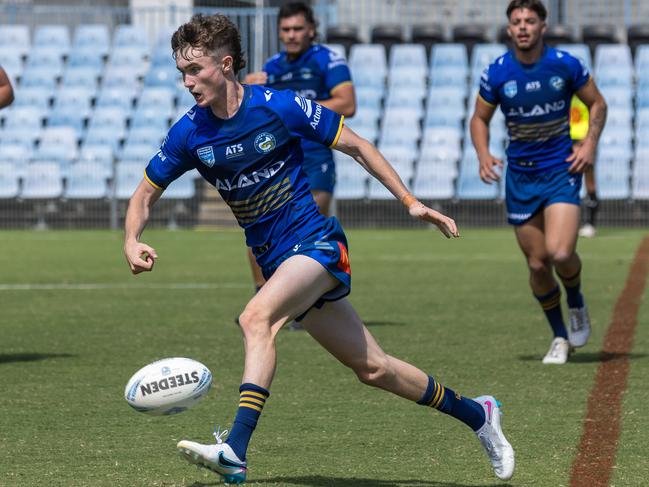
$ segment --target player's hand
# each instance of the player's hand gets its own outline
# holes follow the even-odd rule
[[[124,251],[127,262],[133,274],[138,274],[142,272],[147,272],[152,271],[155,261],[159,257],[154,249],[146,244],[135,241],[133,242],[127,242],[124,247]]]
[[[267,83],[268,77],[267,73],[263,71],[258,72],[253,72],[246,75],[243,82],[245,84],[254,84],[263,85]]]
[[[567,170],[571,173],[584,173],[588,168],[593,166],[595,158],[596,147],[594,143],[587,139],[583,143],[574,145],[572,149],[572,154],[565,161],[572,163]]]
[[[503,165],[502,161],[496,158],[490,154],[486,154],[488,155],[479,158],[479,173],[480,179],[484,182],[488,184],[492,184],[493,182],[497,182],[500,178],[500,173],[495,169],[498,168],[502,169]]]
[[[444,235],[448,238],[455,237],[459,237],[459,233],[455,221],[451,218],[446,216],[441,213],[429,208],[422,203],[418,201],[411,205],[408,210],[411,216],[415,217],[427,222],[435,224]]]

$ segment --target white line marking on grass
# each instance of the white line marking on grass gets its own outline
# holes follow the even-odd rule
[[[0,291],[29,291],[52,290],[92,291],[93,290],[136,290],[141,289],[145,290],[156,289],[245,289],[251,286],[246,284],[228,283],[176,283],[144,284],[106,283],[17,283],[13,284],[9,283],[0,283]]]

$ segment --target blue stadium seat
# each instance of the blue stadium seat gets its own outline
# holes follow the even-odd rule
[[[130,126],[132,130],[142,128],[154,129],[158,132],[162,133],[168,131],[170,124],[170,120],[173,113],[168,112],[164,107],[161,108],[154,105],[148,105],[136,109],[131,118]]]
[[[605,172],[600,170],[595,172],[598,198],[601,200],[614,199],[628,199],[631,195],[629,180],[629,172],[619,173],[621,172]]]
[[[72,165],[69,169],[67,176],[67,182],[63,196],[65,199],[100,199],[109,197],[109,187],[104,168],[100,163],[86,162],[79,162]]]
[[[430,199],[441,200],[452,199],[455,195],[455,187],[454,182],[456,175],[450,171],[445,172],[439,168],[433,163],[429,164],[421,161],[417,169],[412,187],[414,195],[421,199]]]
[[[349,60],[349,64],[353,72],[362,71],[371,71],[375,77],[381,80],[385,79],[387,75],[387,64],[385,48],[382,44],[356,44],[351,47]]]
[[[148,159],[138,159],[134,160],[130,159],[124,159],[119,161],[118,162],[116,168],[115,197],[122,200],[130,198],[141,180],[142,180],[144,172]]]
[[[20,188],[20,175],[14,163],[5,161],[0,158],[0,199],[12,199],[18,196]]]
[[[392,47],[389,66],[390,73],[400,70],[407,70],[415,73],[419,73],[425,78],[429,69],[426,53],[424,46],[420,44],[396,44]]]
[[[366,170],[350,157],[338,151],[334,151],[334,157],[336,165],[337,181],[334,191],[334,194],[337,199],[364,199],[367,195],[367,188],[369,176]]]
[[[569,44],[561,43],[557,45],[557,49],[565,51],[577,58],[580,59],[590,72],[592,73],[592,60],[590,50],[586,44],[582,43],[571,43]]]
[[[121,142],[125,135],[121,134],[114,128],[107,126],[102,127],[93,125],[93,121],[91,120],[90,125],[86,132],[83,143],[84,146],[99,145],[109,145],[116,154],[120,148]]]
[[[467,86],[467,79],[468,69],[465,67],[447,66],[449,67],[441,66],[432,70],[430,76],[430,82],[431,86],[440,87],[454,87],[463,88],[466,96]]]
[[[649,199],[649,149],[645,149],[636,151],[635,159],[633,168],[633,172],[632,195],[634,199],[640,199],[645,200]]]
[[[462,68],[466,74],[468,70],[468,56],[466,46],[460,43],[441,43],[433,45],[431,53],[431,74],[438,69],[444,67],[444,68],[449,67]]]
[[[326,43],[325,46],[330,50],[335,53],[338,57],[343,57],[341,58],[346,59],[346,55],[345,48],[342,44],[334,43]]]
[[[74,129],[76,136],[79,141],[82,137],[85,129],[86,116],[72,107],[68,107],[53,109],[49,116],[47,118],[47,127],[68,127]]]
[[[612,86],[601,86],[601,92],[609,106],[624,110],[631,112],[632,108],[632,100],[633,94],[631,90]]]
[[[20,88],[36,88],[48,93],[51,98],[57,85],[57,74],[46,67],[29,67],[31,68],[26,68],[21,79]]]
[[[434,173],[452,180],[458,176],[458,162],[459,158],[456,152],[452,150],[441,149],[434,152],[422,153],[417,162],[417,172],[422,175],[426,175],[429,173]]]
[[[111,49],[108,61],[107,70],[126,68],[131,70],[134,77],[143,77],[147,69],[147,65],[145,61],[145,54],[139,47],[122,46]]]
[[[8,75],[12,81],[21,76],[24,69],[24,64],[20,52],[8,46],[4,46],[0,45],[0,64]]]
[[[41,46],[39,47],[34,47],[29,54],[25,68],[26,71],[37,69],[38,70],[46,70],[50,72],[53,77],[59,77],[62,75],[64,66],[63,58],[60,52],[57,48],[48,46]]]
[[[599,44],[595,50],[595,55],[594,68],[596,73],[603,69],[614,68],[630,72],[633,72],[633,62],[630,47],[626,44]]]
[[[175,90],[165,87],[159,87],[145,86],[137,99],[137,108],[145,107],[149,108],[153,106],[158,108],[162,112],[166,113],[170,116],[174,111],[174,101],[176,93]]]
[[[389,90],[385,102],[385,107],[386,109],[408,108],[418,112],[418,118],[423,118],[423,101],[425,97],[425,87],[423,86],[419,89],[415,86],[409,91],[407,85],[400,89],[393,89]]]
[[[457,198],[467,200],[482,200],[495,199],[500,195],[499,184],[487,184],[482,181],[479,176],[479,164],[476,153],[470,148],[465,148],[465,153],[460,163],[460,175],[457,185]]]
[[[143,52],[148,53],[149,51],[149,41],[145,30],[138,26],[127,24],[120,24],[115,29],[113,36],[113,41],[112,48],[127,47],[139,47]]]
[[[79,162],[91,162],[99,164],[104,168],[106,177],[110,177],[112,172],[112,166],[114,159],[114,150],[112,146],[107,144],[89,144],[85,143],[81,148],[79,158]]]
[[[623,68],[618,68],[614,66],[609,66],[605,68],[603,67],[595,72],[595,79],[599,87],[603,89],[611,87],[631,91],[633,87],[633,73],[631,69]]]
[[[474,46],[471,58],[471,78],[474,80],[479,78],[484,70],[486,68],[497,58],[506,52],[507,48],[504,44],[496,43],[479,43]]]
[[[38,132],[42,129],[44,117],[46,112],[40,108],[29,106],[18,106],[13,108],[10,115],[5,121],[4,128],[12,130],[18,130],[22,129],[28,131],[34,131]]]
[[[102,88],[109,88],[130,89],[137,92],[140,88],[140,82],[136,72],[130,68],[125,66],[109,66],[104,73],[102,81]]]
[[[27,165],[27,166],[20,197],[24,199],[57,199],[62,195],[63,189],[63,180],[60,167],[57,163],[39,162],[35,162]]]
[[[65,70],[61,81],[60,88],[61,91],[81,90],[88,94],[92,101],[98,92],[98,78],[95,72],[92,68],[78,67],[70,67]]]
[[[149,125],[150,126],[131,127],[127,134],[125,145],[143,145],[149,147],[149,150],[157,151],[163,140],[167,132],[168,127],[156,127]]]
[[[649,76],[649,44],[639,45],[635,54],[635,70],[638,77],[645,76],[645,77]]]
[[[87,88],[80,86],[72,88],[66,87],[61,87],[54,100],[53,111],[70,108],[75,109],[78,113],[84,117],[88,117],[92,109],[92,101],[94,94],[91,88]]]
[[[83,48],[74,49],[70,54],[68,59],[67,68],[80,68],[91,69],[98,78],[104,70],[104,61],[101,53],[89,47],[81,47]]]
[[[9,49],[18,53],[22,58],[26,57],[30,50],[31,46],[29,27],[27,25],[13,24],[9,24],[3,21],[3,25],[0,25],[0,48]]]
[[[78,154],[78,141],[76,131],[70,127],[46,127],[41,134],[39,144],[34,155],[35,158],[49,158],[63,160],[73,160],[77,158]]]
[[[0,162],[9,162],[17,165],[24,166],[28,161],[32,155],[32,151],[24,145],[20,144],[0,144]]]
[[[89,126],[91,128],[107,128],[114,131],[121,139],[126,136],[127,123],[129,112],[122,107],[116,106],[107,106],[96,109],[90,121]]]
[[[177,109],[183,109],[187,111],[193,107],[196,103],[194,98],[189,91],[189,90],[183,87],[176,87],[176,105]],[[358,94],[357,97],[358,100]]]
[[[79,49],[92,49],[100,55],[105,57],[108,53],[110,48],[110,35],[108,28],[105,24],[79,24],[74,31],[72,47],[73,46],[72,52]]]
[[[40,135],[41,130],[31,130],[27,131],[22,128],[15,129],[5,128],[0,133],[0,145],[22,145],[31,151],[34,147],[37,140]]]
[[[425,97],[427,84],[425,72],[419,72],[405,68],[390,72],[388,80],[388,93],[400,92],[405,93],[410,93],[411,96],[421,99]]]
[[[35,29],[34,34],[33,45],[34,49],[43,46],[53,49],[56,49],[64,56],[68,54],[70,50],[70,34],[67,25],[38,25]]]
[[[385,92],[383,87],[360,86],[355,88],[355,91],[357,104],[357,108],[359,112],[366,108],[374,110],[380,111],[384,94]],[[191,100],[194,101],[192,96]]]
[[[162,194],[162,199],[185,200],[196,197],[196,182],[197,177],[196,175],[197,171],[193,170],[185,173],[171,183]]]
[[[355,68],[351,68],[352,77],[354,81],[354,86],[358,88],[369,87],[384,91],[385,89],[385,76],[382,76],[368,67],[359,67]]]
[[[156,66],[152,66],[147,72],[144,78],[144,85],[150,87],[165,87],[171,89],[177,89],[181,84],[181,75],[175,67],[175,65],[163,66],[160,65]]]
[[[95,108],[102,107],[120,107],[129,112],[133,109],[133,100],[138,92],[138,88],[131,86],[124,87],[118,86],[114,87],[105,87],[100,90],[98,97],[96,101]]]
[[[159,144],[155,145],[151,144],[135,143],[125,143],[120,153],[120,158],[124,160],[135,160],[148,162],[159,149]]]
[[[449,127],[461,130],[464,117],[464,113],[459,111],[450,111],[435,109],[431,109],[426,111],[424,122],[424,130],[433,127]]]
[[[427,110],[451,110],[456,112],[460,112],[463,116],[465,112],[465,88],[458,86],[448,86],[444,87],[436,86],[431,86],[428,91],[427,100]]]

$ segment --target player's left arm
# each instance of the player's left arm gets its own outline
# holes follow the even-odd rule
[[[324,100],[316,100],[319,104],[328,108],[348,118],[354,116],[356,109],[356,102],[354,86],[351,81],[347,81],[336,86],[330,91],[331,98]]]
[[[454,220],[438,212],[427,207],[411,194],[396,171],[372,143],[359,136],[348,127],[344,126],[333,148],[342,152],[352,157],[374,177],[378,180],[399,200],[407,207],[411,216],[436,225],[447,238],[460,236]]]
[[[571,163],[569,168],[569,172],[574,173],[583,173],[595,163],[596,147],[605,124],[607,112],[607,103],[591,77],[576,93],[577,97],[589,108],[589,126],[587,135],[582,144],[574,149],[572,154],[566,160]]]

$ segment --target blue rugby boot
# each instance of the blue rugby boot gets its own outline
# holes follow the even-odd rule
[[[180,454],[189,462],[208,469],[216,473],[221,476],[226,484],[240,485],[246,481],[247,465],[245,461],[241,461],[228,444],[222,442],[221,437],[228,432],[225,429],[222,433],[213,433],[216,438],[216,444],[205,445],[191,441],[186,440],[182,440],[177,444],[177,448]]]

